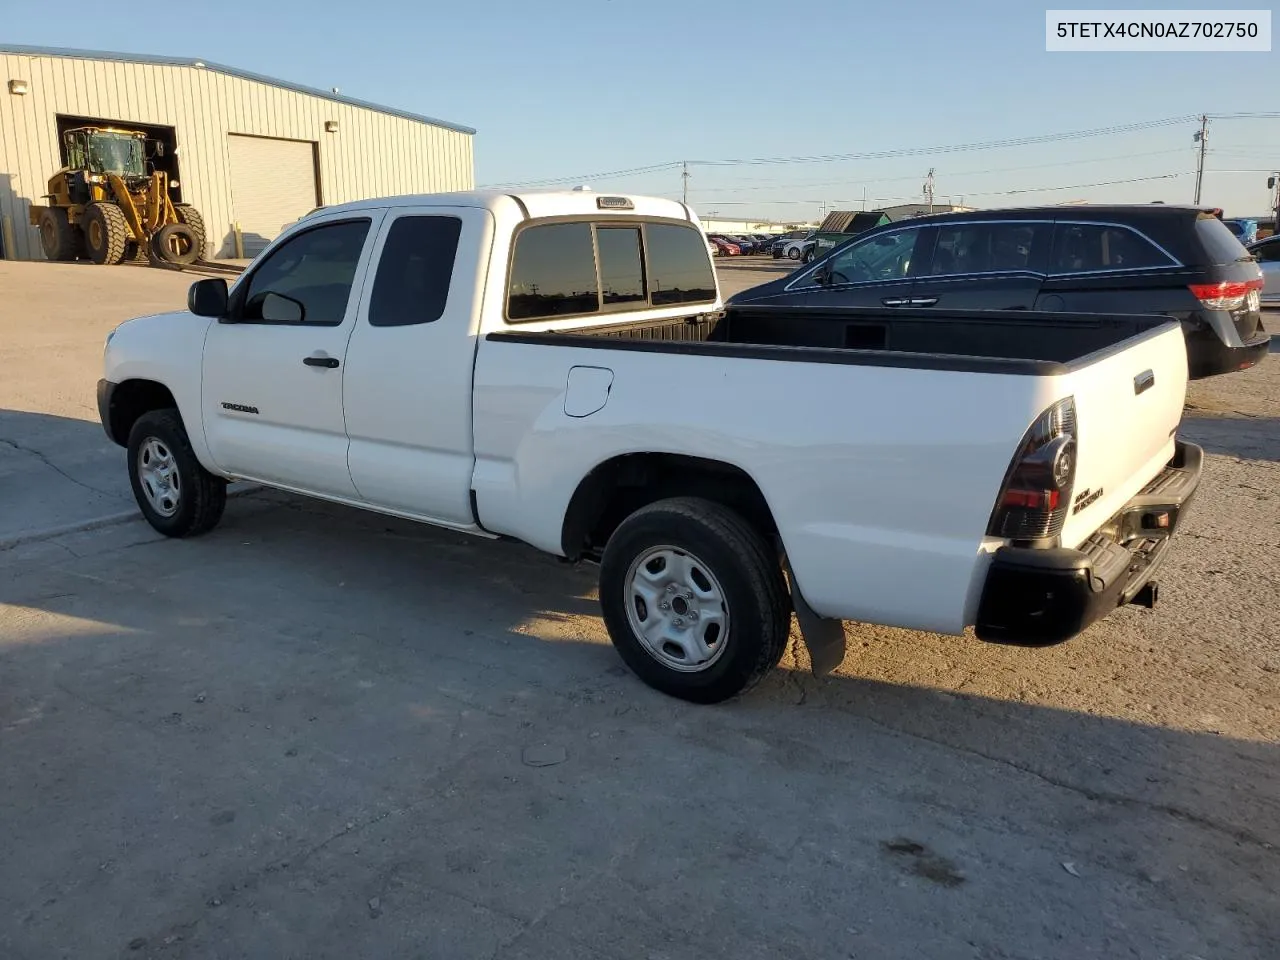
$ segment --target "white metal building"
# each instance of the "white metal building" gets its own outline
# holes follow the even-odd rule
[[[42,259],[37,229],[28,224],[28,206],[44,202],[48,179],[63,163],[63,130],[94,123],[139,129],[166,146],[152,161],[177,181],[172,199],[196,205],[206,223],[210,256],[233,257],[237,224],[247,257],[255,254],[286,225],[316,207],[374,196],[473,189],[474,185],[473,129],[199,60],[0,44],[0,248],[8,259]]]

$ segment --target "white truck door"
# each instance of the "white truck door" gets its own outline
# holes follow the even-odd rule
[[[492,215],[481,209],[428,206],[390,209],[374,248],[374,269],[362,295],[344,374],[344,407],[349,438],[349,471],[362,498],[382,508],[458,528],[475,528],[470,496],[474,461],[472,425],[472,382],[480,306],[493,232]]]
[[[316,218],[297,228],[255,264],[232,292],[229,318],[212,325],[205,341],[201,392],[204,424],[212,457],[220,469],[232,475],[315,494],[352,500],[359,498],[347,466],[347,439],[342,406],[343,367],[371,247],[384,211]]]

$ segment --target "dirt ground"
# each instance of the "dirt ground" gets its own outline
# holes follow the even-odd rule
[[[134,516],[122,452],[103,437],[92,397],[106,331],[127,316],[181,306],[189,277],[140,268],[0,263],[0,839],[0,958],[454,957],[695,958],[1274,958],[1280,933],[1280,439],[1280,360],[1191,387],[1183,433],[1210,451],[1203,489],[1161,575],[1161,603],[1152,611],[1128,607],[1064,646],[1034,651],[850,623],[848,657],[832,678],[813,679],[797,641],[776,673],[751,695],[716,708],[698,708],[653,694],[620,665],[597,616],[591,568],[571,568],[521,546],[483,542],[282,494],[244,491],[215,532],[192,542],[163,541]],[[720,264],[726,293],[768,279],[774,266]]]

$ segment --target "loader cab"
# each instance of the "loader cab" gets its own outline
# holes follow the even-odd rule
[[[67,150],[67,167],[72,170],[83,170],[94,175],[116,174],[128,180],[147,177],[145,152],[146,144],[145,133],[86,127],[66,131],[64,138]]]

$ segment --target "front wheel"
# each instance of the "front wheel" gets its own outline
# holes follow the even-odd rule
[[[226,481],[212,474],[201,465],[195,455],[178,412],[172,408],[146,413],[136,421],[130,432],[127,449],[130,480],[135,498],[145,518],[152,527],[164,535],[177,538],[195,536],[209,531],[220,521],[226,503]]]
[[[789,600],[780,565],[764,538],[735,511],[701,498],[672,498],[642,508],[623,521],[606,544],[600,571],[600,598],[605,624],[620,656],[643,681],[661,692],[696,703],[718,703],[751,688],[778,663],[786,647],[790,624]]]

